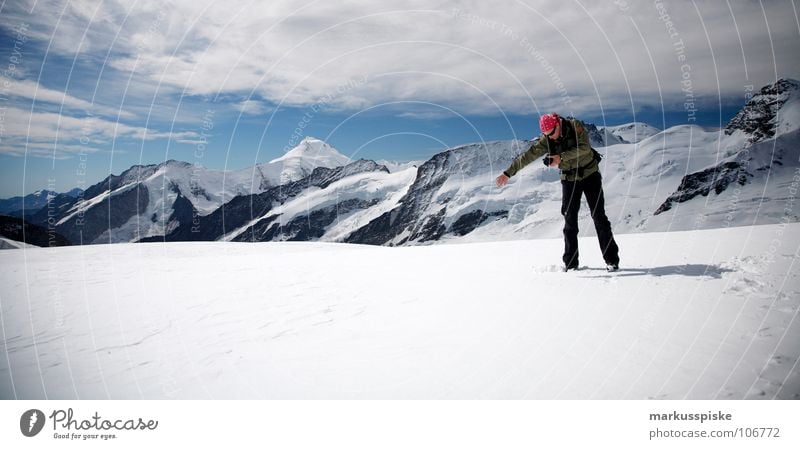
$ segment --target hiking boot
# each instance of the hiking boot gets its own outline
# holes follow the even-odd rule
[[[607,271],[610,272],[615,272],[619,270],[619,264],[617,263],[611,263],[607,264]]]

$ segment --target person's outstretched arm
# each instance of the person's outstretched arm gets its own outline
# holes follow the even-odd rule
[[[529,149],[517,157],[512,163],[501,175],[496,178],[496,186],[501,187],[507,183],[509,179],[513,176],[520,170],[532,162],[548,152],[547,138],[543,137],[534,140]]]

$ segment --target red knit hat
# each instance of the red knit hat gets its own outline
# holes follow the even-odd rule
[[[556,126],[560,117],[555,113],[541,115],[539,123],[541,131],[545,134],[549,134]]]

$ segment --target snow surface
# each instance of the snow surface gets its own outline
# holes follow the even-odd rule
[[[392,173],[405,170],[413,167],[415,168],[423,164],[425,160],[399,161],[397,161],[382,159],[380,160],[376,160],[376,163],[383,165]]]
[[[785,398],[800,399],[800,334],[799,223],[698,231],[618,235],[622,260],[621,272],[605,273],[595,238],[581,238],[583,270],[567,274],[556,271],[562,248],[561,239],[392,248],[315,242],[248,243],[210,242],[98,245],[0,252],[0,318],[3,353],[0,359],[0,397],[32,399],[153,398]]]

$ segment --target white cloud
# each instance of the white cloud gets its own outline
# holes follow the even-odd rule
[[[51,143],[28,142],[27,144],[21,142],[16,144],[0,143],[0,154],[12,156],[50,158],[60,160],[68,159],[78,154],[91,154],[104,151],[90,145],[62,144],[55,145]]]
[[[239,107],[240,111],[244,114],[253,115],[262,115],[272,111],[272,108],[263,102],[258,100],[248,99],[239,103]]]
[[[131,141],[140,140],[168,139],[181,140],[198,138],[199,134],[193,131],[165,132],[111,121],[96,117],[74,117],[57,113],[32,111],[15,107],[11,107],[4,111],[2,133],[0,133],[0,154],[15,155],[25,155],[27,146],[29,156],[51,156],[55,153],[62,156],[75,153],[86,152],[99,146],[110,149],[114,147],[110,144],[118,139]]]
[[[71,110],[78,110],[94,114],[99,114],[127,119],[134,119],[135,115],[124,109],[117,109],[93,103],[73,96],[61,91],[45,87],[33,80],[22,80],[10,79],[0,76],[0,83],[8,82],[12,88],[9,92],[11,96],[27,99],[36,107],[38,103],[44,102],[53,104]]]
[[[331,2],[173,1],[112,1],[90,6],[69,1],[63,16],[64,2],[40,0],[30,16],[21,2],[0,20],[9,29],[18,20],[33,22],[32,37],[52,43],[52,50],[64,54],[110,51],[109,67],[119,70],[136,70],[136,77],[193,94],[224,94],[255,95],[273,104],[310,107],[329,97],[328,108],[356,109],[394,101],[425,101],[453,107],[464,113],[532,112],[534,108],[563,110],[563,100],[569,96],[571,113],[630,107],[632,96],[638,105],[659,105],[662,97],[670,109],[681,106],[687,94],[681,90],[682,64],[688,63],[692,92],[714,105],[718,94],[744,96],[746,84],[764,85],[778,76],[799,76],[800,70],[798,31],[791,3],[765,3],[766,17],[759,3],[734,2],[730,11],[726,4],[671,2],[662,3],[676,31],[672,37],[654,2],[602,3],[550,1],[489,3],[477,0],[441,2],[432,7],[430,1],[378,2],[358,1]],[[684,43],[687,61],[679,62],[675,44],[679,39]],[[249,100],[241,105],[246,113],[260,110],[263,105]],[[352,80],[366,77],[367,83],[344,89]]]

